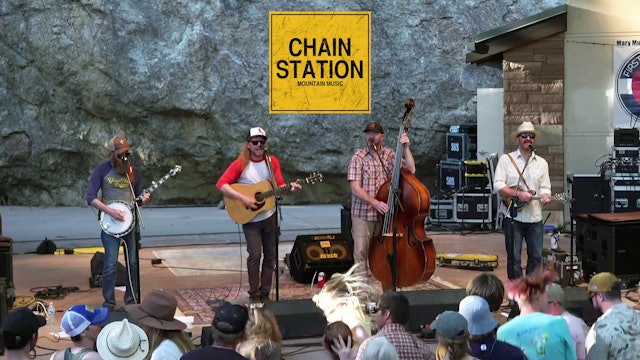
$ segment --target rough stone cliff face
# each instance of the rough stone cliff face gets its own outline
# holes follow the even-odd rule
[[[493,67],[465,65],[466,44],[474,35],[564,3],[556,0],[428,1],[382,1],[312,0],[308,1],[172,0],[140,1],[124,0],[3,0],[0,4],[0,205],[83,205],[88,180],[94,167],[107,158],[106,141],[115,134],[126,134],[134,150],[133,161],[142,169],[145,185],[162,176],[178,163],[184,170],[153,195],[155,204],[216,204],[221,198],[213,183],[236,156],[249,126],[263,126],[269,134],[270,150],[280,158],[286,178],[303,177],[314,170],[325,174],[325,182],[286,198],[288,202],[341,202],[349,192],[345,173],[352,152],[362,145],[362,127],[370,120],[380,121],[389,132],[384,144],[393,148],[406,97],[414,97],[416,105],[410,137],[418,168],[417,176],[432,190],[436,163],[443,157],[445,134],[450,125],[475,122],[477,87],[502,87],[501,71]],[[268,11],[372,11],[372,115],[269,115],[268,110]]]

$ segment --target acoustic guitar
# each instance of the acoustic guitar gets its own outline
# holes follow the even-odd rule
[[[246,196],[254,197],[258,205],[257,209],[248,208],[239,200],[231,198],[227,196],[223,196],[224,202],[230,217],[233,221],[239,224],[245,224],[249,222],[259,214],[275,207],[275,197],[289,191],[289,184],[273,189],[271,182],[267,179],[254,184],[242,184],[238,183],[230,185],[233,189]],[[314,184],[323,180],[322,173],[315,172],[305,179],[297,179],[296,182],[300,184]]]

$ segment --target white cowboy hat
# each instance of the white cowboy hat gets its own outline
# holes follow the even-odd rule
[[[143,360],[149,353],[149,343],[148,338],[144,331],[136,325],[129,323],[127,319],[110,323],[101,330],[98,336],[96,343],[99,355],[105,360],[121,360],[125,359],[132,360]]]
[[[526,121],[520,125],[516,131],[511,134],[512,139],[517,139],[518,136],[522,133],[533,133],[537,136],[535,137],[540,137],[542,134],[538,131],[534,129],[534,125],[530,122]]]

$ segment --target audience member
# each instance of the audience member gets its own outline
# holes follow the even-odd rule
[[[526,356],[520,348],[496,339],[495,333],[498,323],[491,311],[487,302],[484,298],[476,295],[470,295],[461,300],[459,307],[459,313],[467,320],[469,335],[469,343],[467,351],[469,355],[481,360],[501,359],[502,360],[527,360]]]
[[[551,283],[547,285],[548,301],[549,304],[546,312],[552,315],[560,316],[565,319],[569,327],[570,333],[575,343],[577,359],[582,360],[586,359],[585,337],[589,329],[584,320],[572,314],[565,309],[565,295],[564,291],[560,285],[556,283]]]
[[[613,273],[604,272],[594,275],[591,279],[587,288],[592,305],[603,313],[590,328],[585,340],[587,355],[587,359],[601,360],[612,359],[623,360],[640,358],[640,315],[621,299],[622,283]]]
[[[349,326],[353,334],[354,347],[359,346],[365,339],[371,336],[372,325],[369,316],[365,313],[365,309],[368,303],[372,301],[375,291],[369,283],[365,269],[362,265],[354,264],[345,274],[337,273],[333,274],[319,293],[313,296],[313,301],[323,312],[328,322],[342,321]]]
[[[487,272],[483,272],[470,280],[467,285],[466,290],[467,295],[476,295],[485,299],[499,326],[503,324],[507,321],[507,317],[501,313],[500,309],[504,299],[505,288],[502,281],[496,275]]]
[[[435,320],[431,323],[431,329],[435,331],[438,342],[436,350],[436,360],[472,360],[471,356],[467,354],[467,344],[469,335],[468,330],[468,325],[466,320],[460,313],[453,311],[445,311],[437,316]]]
[[[35,348],[38,338],[38,329],[46,324],[46,320],[43,316],[35,315],[28,307],[19,307],[9,312],[3,321],[2,326],[2,333],[4,344],[6,350],[4,356],[8,360],[33,360],[36,356],[36,352]]]
[[[132,304],[124,306],[126,311],[145,332],[149,340],[149,350],[151,354],[150,360],[178,360],[185,353],[195,349],[189,336],[183,331],[186,327],[186,324],[174,318],[177,307],[177,303],[175,299],[171,294],[159,289],[154,289],[145,296],[140,304]]]
[[[149,355],[149,343],[147,335],[139,326],[130,323],[126,318],[121,321],[111,322],[102,329],[99,334],[97,340],[97,350],[103,360],[141,360],[146,359]]]
[[[280,360],[282,351],[282,336],[276,319],[273,313],[267,309],[263,303],[254,302],[250,304],[249,315],[245,330],[245,339],[236,347],[236,351],[240,354],[251,360]]]
[[[242,341],[245,334],[245,329],[248,319],[248,310],[243,306],[224,301],[216,308],[211,328],[212,332],[213,342],[211,346],[199,348],[189,352],[181,357],[182,360],[203,360],[207,359],[246,360],[246,358],[236,352],[236,346]]]
[[[384,337],[378,337],[371,340],[367,347],[363,353],[362,358],[364,360],[399,360],[399,357],[394,346]]]
[[[109,313],[109,308],[105,307],[93,309],[81,304],[72,307],[65,312],[61,321],[60,326],[65,333],[70,336],[72,342],[72,346],[65,349],[57,351],[51,356],[50,360],[64,360],[68,359],[79,360],[100,360],[101,356],[94,350],[99,333],[102,329],[101,325],[107,320]]]
[[[341,321],[337,321],[335,322],[329,323],[325,329],[323,340],[323,347],[330,353],[332,360],[346,360],[354,358],[355,356],[354,350],[357,350],[357,347],[352,346],[352,332],[348,325]]]
[[[507,342],[523,349],[528,358],[533,359],[545,358],[550,359],[576,359],[575,343],[571,337],[567,323],[564,319],[545,313],[548,306],[548,295],[545,288],[555,277],[554,273],[540,269],[535,272],[511,281],[507,287],[508,297],[516,301],[520,309],[520,314],[498,328],[496,339]]]
[[[405,295],[400,292],[387,291],[380,297],[376,311],[373,316],[378,333],[364,341],[358,350],[356,359],[362,359],[364,352],[372,339],[379,337],[385,337],[395,348],[400,359],[406,360],[421,359],[433,359],[435,356],[428,346],[423,342],[415,337],[407,331],[406,327],[408,323],[410,307],[409,302]]]

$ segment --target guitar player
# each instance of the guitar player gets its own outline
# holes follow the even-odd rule
[[[531,122],[524,122],[510,136],[519,143],[515,151],[501,155],[496,168],[494,180],[494,189],[507,201],[501,203],[498,211],[502,211],[504,215],[503,228],[507,253],[507,276],[511,280],[523,277],[521,257],[523,240],[527,243],[527,256],[526,275],[534,272],[542,263],[542,256],[544,229],[542,215],[542,205],[549,203],[551,199],[551,188],[547,161],[535,153],[535,140],[541,136],[540,132],[536,130]]]
[[[274,156],[267,153],[267,134],[261,127],[252,127],[249,132],[238,156],[229,166],[221,176],[216,184],[217,189],[226,197],[241,201],[246,208],[257,210],[260,205],[254,197],[246,195],[234,189],[232,185],[236,183],[245,184],[255,184],[264,180],[268,180],[274,183],[273,188],[281,187],[286,185],[282,175],[279,160]],[[251,301],[263,301],[269,299],[277,257],[277,219],[276,208],[272,207],[259,212],[252,220],[242,225],[246,240],[248,253],[247,264],[249,283],[249,294]],[[291,182],[288,187],[291,192],[299,190],[302,184],[296,182]],[[262,267],[260,266],[263,255]]]
[[[127,218],[127,214],[124,210],[107,206],[112,202],[119,201],[132,206],[135,198],[142,204],[147,204],[150,200],[150,193],[143,190],[141,177],[139,172],[129,161],[131,154],[129,145],[125,137],[118,135],[110,139],[107,144],[110,159],[94,169],[87,191],[86,198],[87,203],[117,221],[122,222]],[[105,251],[102,278],[102,291],[104,299],[103,307],[109,307],[111,311],[116,309],[115,289],[120,242],[126,245],[125,249],[127,257],[126,266],[126,289],[124,297],[125,304],[139,303],[139,287],[139,268],[135,235],[136,231],[132,231],[117,237],[108,233],[103,229],[101,233],[102,244]]]

